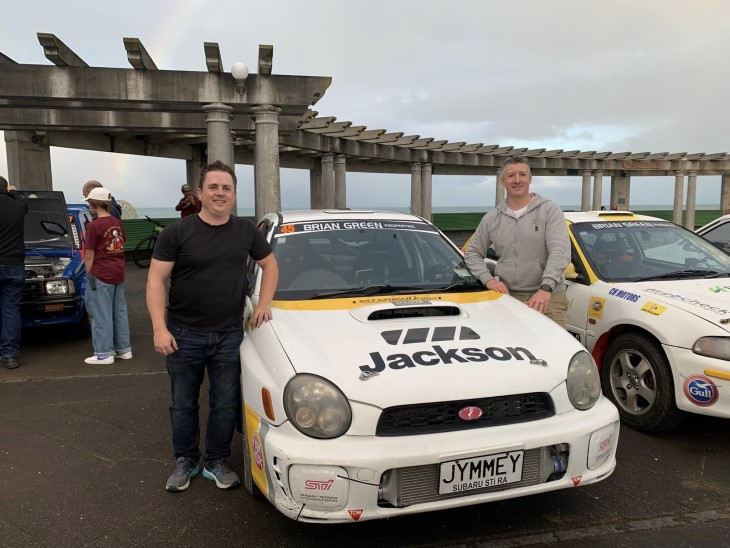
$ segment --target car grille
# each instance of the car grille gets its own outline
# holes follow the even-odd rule
[[[541,448],[525,450],[521,481],[504,485],[497,485],[460,493],[438,494],[439,468],[438,464],[410,467],[399,469],[400,481],[396,488],[398,492],[398,507],[404,507],[410,505],[466,496],[482,493],[513,489],[540,484]],[[392,506],[392,504],[384,500],[379,500],[379,506]]]
[[[376,436],[397,436],[435,433],[496,426],[544,419],[555,415],[552,401],[547,393],[530,393],[497,397],[392,407],[383,411],[378,422]],[[475,420],[463,420],[458,417],[459,410],[469,406],[479,407],[483,415]]]
[[[42,283],[38,282],[26,282],[23,290],[22,301],[25,302],[33,301],[43,297],[43,288]]]

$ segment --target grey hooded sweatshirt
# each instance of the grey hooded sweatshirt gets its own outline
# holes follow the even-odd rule
[[[493,245],[499,259],[494,274],[513,292],[535,292],[542,285],[548,285],[556,292],[565,291],[564,271],[570,262],[570,242],[563,212],[557,204],[535,193],[524,214],[516,220],[509,212],[505,202],[484,215],[471,240],[465,254],[465,262],[472,272],[484,284],[494,278],[484,262],[489,246]]]

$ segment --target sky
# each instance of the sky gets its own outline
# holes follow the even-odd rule
[[[240,60],[256,71],[259,44],[274,45],[273,74],[332,76],[332,85],[313,108],[321,115],[377,129],[444,140],[531,148],[623,152],[730,152],[724,115],[730,78],[726,60],[730,46],[730,2],[719,0],[518,0],[503,3],[484,0],[129,0],[114,4],[93,0],[35,1],[0,0],[3,28],[0,34],[0,51],[18,63],[50,65],[35,34],[53,33],[91,66],[129,68],[122,38],[139,37],[159,69],[206,71],[203,42],[218,42],[225,70]],[[172,207],[178,201],[185,176],[185,161],[51,148],[53,187],[64,191],[69,202],[78,201],[83,181],[96,179],[136,207]],[[347,174],[347,198],[349,207],[402,207],[410,204],[410,175]],[[494,205],[495,176],[438,176],[433,177],[433,207],[473,206],[475,210]],[[631,185],[631,205],[671,205],[674,177],[635,177]],[[581,177],[535,177],[531,188],[565,206],[580,204]],[[282,208],[309,207],[309,173],[304,170],[282,169]],[[720,176],[698,176],[697,204],[719,205]],[[253,206],[253,168],[237,165],[239,207]],[[0,175],[8,175],[4,140],[0,138]],[[603,204],[609,202],[610,178],[603,177]]]

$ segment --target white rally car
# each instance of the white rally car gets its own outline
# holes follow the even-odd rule
[[[353,522],[444,509],[590,484],[605,479],[613,472],[620,425],[617,410],[601,393],[599,375],[593,358],[575,339],[551,321],[508,296],[485,290],[467,269],[457,248],[432,224],[416,216],[386,212],[335,210],[274,213],[258,223],[273,247],[281,271],[271,321],[254,330],[248,320],[260,297],[260,268],[251,261],[244,342],[241,347],[244,427],[244,484],[250,492],[260,491],[286,516],[308,522]]]
[[[730,256],[697,235],[670,222],[629,212],[565,212],[572,244],[573,279],[568,281],[569,331],[588,348],[601,368],[604,392],[617,405],[623,422],[639,430],[650,432],[666,430],[680,422],[684,411],[721,417],[730,417]]]

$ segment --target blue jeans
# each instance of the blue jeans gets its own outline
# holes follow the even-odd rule
[[[108,284],[96,279],[96,289],[92,290],[87,282],[85,298],[88,307],[92,312],[92,342],[95,355],[104,357],[113,356],[115,351],[120,353],[131,351],[131,342],[124,284]]]
[[[21,335],[21,321],[20,304],[25,283],[25,270],[23,265],[0,265],[0,356],[4,358],[17,358],[19,354]]]
[[[243,338],[242,324],[223,331],[197,332],[170,323],[167,327],[177,342],[178,350],[167,357],[167,367],[171,383],[172,402],[170,410],[174,454],[175,458],[185,457],[198,462],[201,456],[200,447],[199,395],[207,366],[209,385],[209,400],[210,410],[207,424],[204,461],[208,467],[231,454],[230,445],[239,416],[240,398],[240,359],[239,348]]]

